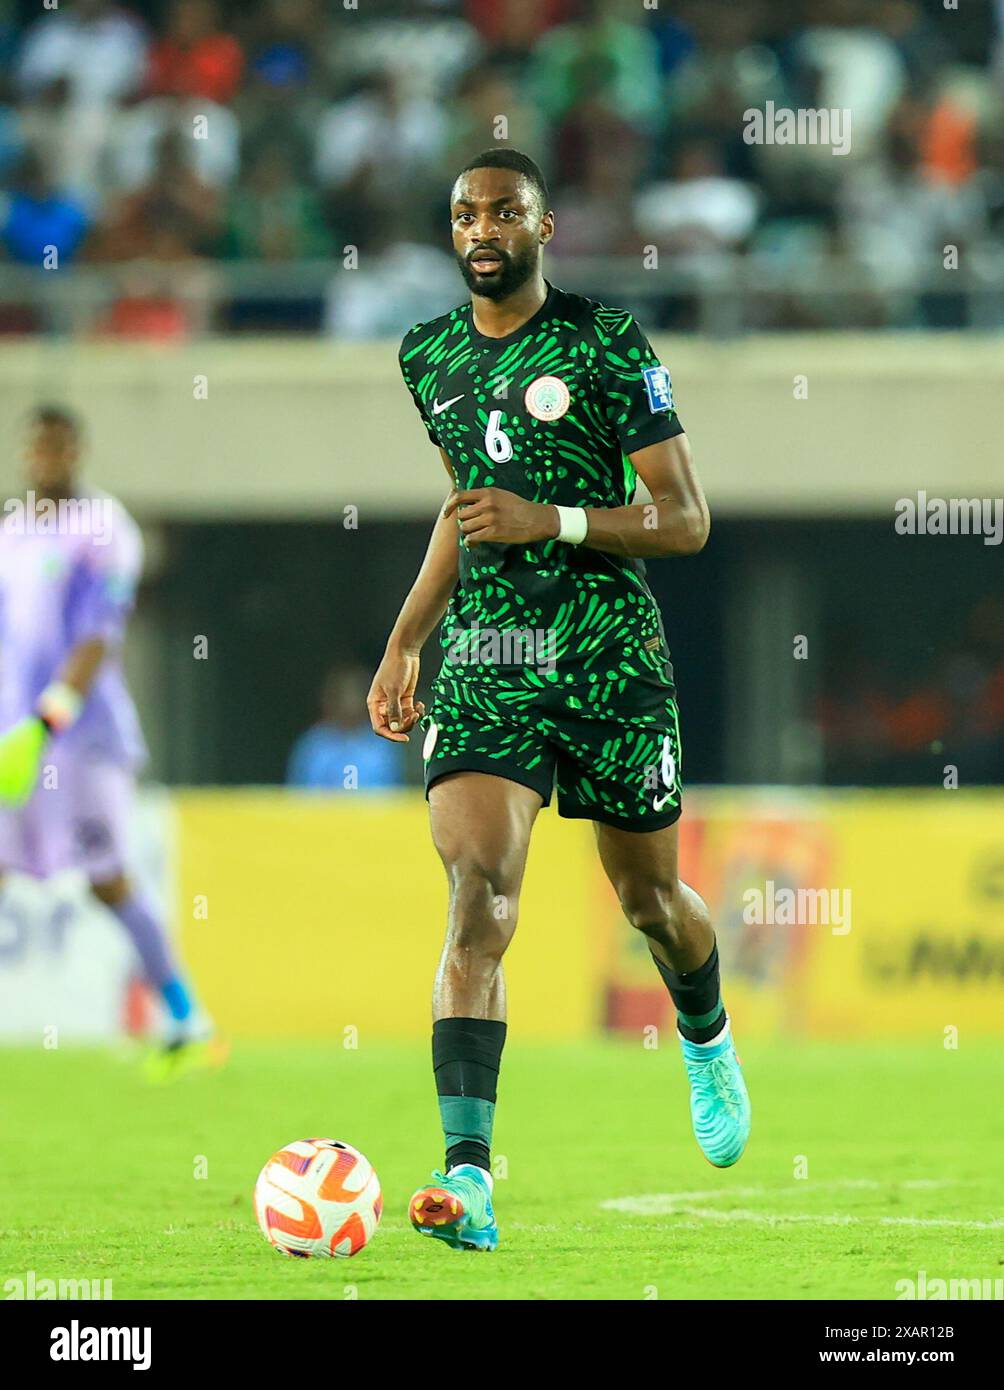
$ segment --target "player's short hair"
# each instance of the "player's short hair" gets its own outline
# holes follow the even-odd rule
[[[79,417],[67,407],[52,403],[44,403],[34,407],[30,412],[28,418],[29,427],[48,426],[62,426],[71,432],[78,440],[82,433],[82,426]]]
[[[496,147],[487,150],[476,156],[459,171],[458,178],[469,171],[486,167],[508,169],[518,173],[527,179],[535,189],[540,199],[542,213],[548,211],[550,204],[550,197],[545,178],[537,163],[525,153],[510,147]]]

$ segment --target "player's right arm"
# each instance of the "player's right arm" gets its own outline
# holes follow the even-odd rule
[[[424,643],[441,619],[458,578],[458,533],[456,519],[441,509],[434,526],[423,562],[389,637],[384,656],[374,677],[367,700],[370,722],[375,733],[392,741],[407,742],[409,732],[424,713],[424,705],[414,699],[419,675],[420,653]],[[439,450],[452,485],[454,479],[453,470],[445,451]]]

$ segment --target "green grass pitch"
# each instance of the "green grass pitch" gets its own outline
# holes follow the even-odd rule
[[[442,1157],[427,1045],[237,1044],[226,1068],[160,1089],[148,1087],[136,1065],[113,1050],[13,1048],[0,1051],[4,1117],[0,1169],[0,1284],[11,1277],[113,1279],[114,1298],[466,1299],[894,1298],[901,1278],[1000,1278],[1004,1270],[1004,1205],[999,1160],[1004,1130],[997,1045],[973,1042],[945,1052],[939,1034],[925,1044],[744,1046],[741,1051],[755,1109],[750,1147],[734,1170],[715,1171],[701,1158],[690,1133],[685,1077],[674,1041],[652,1051],[630,1042],[547,1045],[510,1040],[503,1063],[495,1147],[509,1167],[495,1191],[502,1243],[496,1255],[456,1254],[410,1230],[406,1200]],[[352,1260],[289,1260],[273,1252],[258,1232],[250,1200],[255,1177],[272,1150],[311,1134],[342,1138],[362,1149],[379,1170],[385,1197],[384,1221],[369,1247]],[[795,1177],[802,1155],[809,1176]]]

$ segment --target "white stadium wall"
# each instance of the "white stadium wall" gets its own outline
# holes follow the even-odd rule
[[[396,343],[338,344],[321,341],[208,341],[183,347],[51,344],[39,341],[0,345],[0,402],[7,430],[0,480],[11,489],[17,476],[15,421],[34,401],[68,399],[88,420],[94,481],[122,497],[141,518],[337,518],[353,505],[365,516],[427,517],[443,495],[444,477],[398,374]],[[1001,490],[1001,439],[1004,434],[1004,352],[998,339],[953,335],[846,335],[753,337],[719,344],[702,339],[658,336],[654,344],[673,375],[675,393],[716,515],[890,515],[896,499],[924,489],[932,496],[988,496]]]

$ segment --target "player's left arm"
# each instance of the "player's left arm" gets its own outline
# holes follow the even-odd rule
[[[583,545],[606,552],[644,558],[692,554],[702,550],[710,531],[710,514],[686,434],[680,434],[650,445],[629,456],[630,461],[651,495],[651,502],[635,503],[623,507],[586,509],[587,530]]]
[[[94,636],[78,641],[71,649],[64,660],[56,676],[56,681],[69,687],[83,699],[87,696],[101,666],[111,650],[114,644],[106,638]]]

